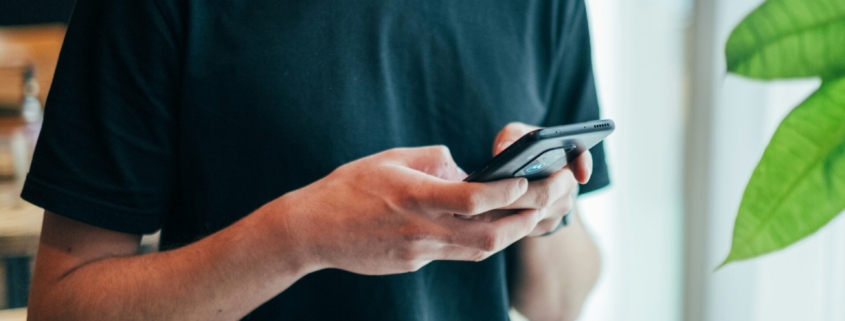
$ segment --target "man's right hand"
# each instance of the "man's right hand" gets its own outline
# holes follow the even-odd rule
[[[33,320],[233,320],[242,318],[257,307],[286,289],[304,275],[322,268],[338,268],[362,274],[387,274],[414,271],[434,260],[482,260],[528,234],[540,219],[535,210],[527,210],[492,221],[458,219],[453,214],[475,215],[511,204],[526,192],[528,183],[521,178],[481,184],[461,182],[465,175],[453,162],[445,147],[422,147],[387,151],[349,163],[317,182],[276,199],[230,226],[188,245],[167,251],[138,255],[140,236],[108,230],[46,212],[31,290],[29,317]]]
[[[491,222],[456,218],[454,214],[476,215],[509,205],[526,192],[528,184],[524,178],[510,179],[487,183],[469,183],[461,181],[466,175],[453,161],[448,149],[442,146],[393,149],[351,162],[340,167],[326,177],[301,189],[291,192],[265,206],[272,220],[280,219],[287,238],[293,238],[300,246],[299,255],[314,268],[337,268],[361,274],[389,274],[415,271],[434,260],[481,261],[530,233],[540,218],[536,210],[526,210]]]

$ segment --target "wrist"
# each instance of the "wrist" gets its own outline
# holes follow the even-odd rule
[[[311,222],[308,217],[299,212],[303,207],[296,206],[296,202],[292,200],[294,191],[283,196],[269,203],[258,210],[260,218],[257,223],[266,235],[270,235],[269,239],[264,242],[268,244],[273,244],[271,256],[282,260],[296,270],[302,276],[329,267],[324,265],[324,260],[319,256],[320,252],[316,250],[316,243],[312,236]]]

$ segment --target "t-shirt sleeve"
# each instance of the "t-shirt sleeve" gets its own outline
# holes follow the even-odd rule
[[[177,107],[180,73],[180,57],[177,24],[165,17],[163,9],[153,0],[132,1],[78,0],[69,25],[45,110],[43,125],[22,194],[24,199],[53,213],[103,228],[127,233],[140,234],[152,233],[160,228],[172,202],[177,177],[176,140]]]
[[[587,14],[584,0],[556,1],[559,7],[557,11],[561,13],[555,27],[552,46],[554,53],[551,63],[549,111],[544,122],[544,126],[550,126],[577,123],[599,119],[599,108],[591,58],[591,45]],[[588,193],[606,186],[610,183],[603,142],[590,149],[593,157],[593,171],[590,181],[586,184],[581,186],[580,194]]]

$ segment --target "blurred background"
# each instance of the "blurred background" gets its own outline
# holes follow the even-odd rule
[[[699,321],[750,320],[845,320],[845,248],[845,224],[839,218],[813,236],[788,249],[759,259],[738,263],[713,271],[728,253],[733,223],[745,185],[773,130],[788,111],[820,85],[816,80],[787,81],[764,83],[727,75],[723,51],[730,30],[762,0],[587,0],[591,22],[595,71],[604,118],[614,118],[619,129],[607,142],[613,186],[584,198],[582,212],[602,251],[604,263],[602,276],[579,320],[684,320]],[[17,198],[39,128],[40,109],[46,97],[73,0],[1,0],[0,5],[0,262],[0,310],[0,320],[23,320],[31,266],[40,227],[41,210]],[[155,236],[144,240],[146,250],[155,249]]]

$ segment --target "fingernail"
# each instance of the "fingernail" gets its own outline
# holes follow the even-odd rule
[[[582,185],[588,183],[591,177],[592,172],[591,170],[587,170],[582,178],[578,179],[578,183]]]

